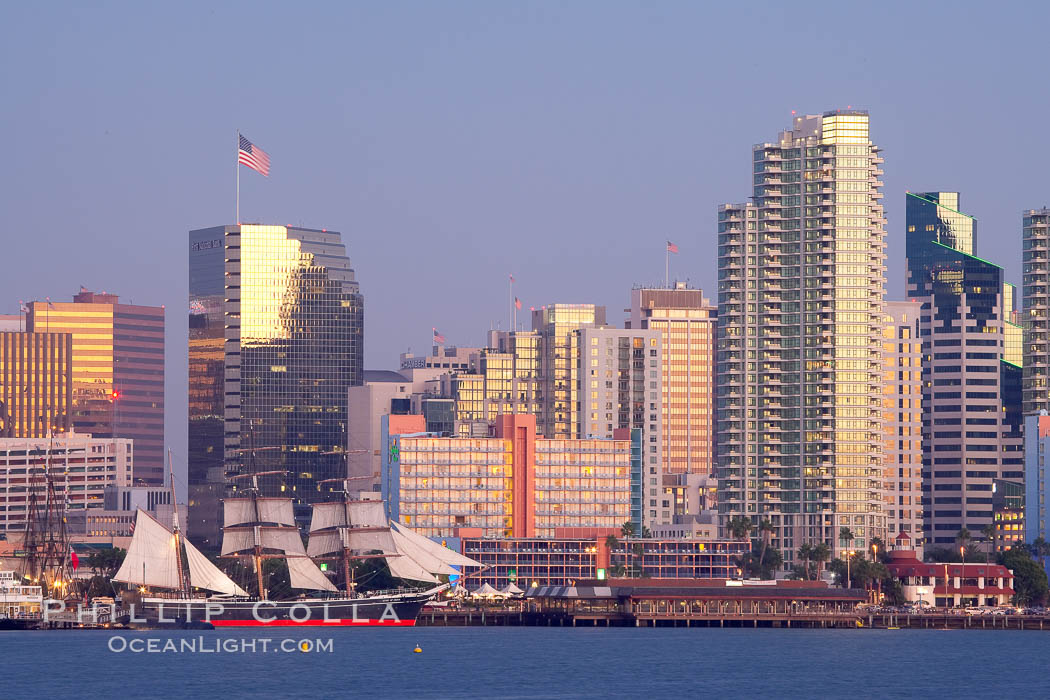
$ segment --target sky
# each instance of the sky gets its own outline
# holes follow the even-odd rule
[[[178,455],[185,452],[187,230],[234,222],[237,128],[272,156],[271,177],[241,171],[241,220],[341,230],[365,298],[366,368],[397,368],[399,352],[428,350],[433,326],[461,347],[482,344],[488,328],[508,325],[508,274],[525,308],[554,302],[606,304],[610,321],[621,325],[632,285],[662,283],[666,240],[679,245],[670,274],[716,296],[716,207],[749,197],[752,144],[775,140],[792,115],[850,107],[870,110],[872,140],[883,148],[888,229],[888,299],[903,296],[904,191],[960,190],[962,210],[978,218],[978,254],[1004,266],[1011,281],[1020,283],[1021,211],[1050,204],[1046,31],[1050,4],[1032,2],[714,3],[710,2],[353,2],[5,3],[0,11],[0,134],[0,210],[4,218],[0,313],[17,313],[19,299],[69,299],[82,285],[142,304],[167,306],[167,439]]]

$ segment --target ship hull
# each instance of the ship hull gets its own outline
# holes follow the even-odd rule
[[[304,599],[285,601],[228,600],[195,598],[187,599],[147,599],[142,602],[142,610],[128,619],[129,623],[160,627],[169,626],[184,628],[210,625],[216,628],[239,627],[401,627],[414,626],[422,606],[433,597],[430,593],[405,595],[345,598]]]

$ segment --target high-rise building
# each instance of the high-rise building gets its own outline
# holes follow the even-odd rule
[[[29,514],[35,507],[38,513],[48,500],[48,470],[58,499],[63,506],[69,527],[82,522],[85,511],[99,512],[105,508],[105,491],[112,486],[131,486],[133,469],[133,441],[128,439],[96,438],[89,435],[66,432],[47,436],[0,438],[0,533],[25,530]]]
[[[976,256],[977,242],[976,219],[959,211],[959,193],[936,192],[906,194],[907,258],[907,298],[921,303],[919,330],[923,345],[923,504],[925,540],[933,544],[951,544],[962,527],[977,533],[993,521],[993,491],[995,479],[1023,481],[1023,465],[1021,433],[1021,368],[1008,360],[1007,339],[1018,327],[1011,328],[1012,295],[1001,267]]]
[[[545,306],[532,312],[532,330],[539,334],[540,367],[539,384],[540,415],[538,421],[538,432],[548,438],[580,438],[580,405],[578,368],[579,364],[578,335],[573,331],[588,327],[601,327],[606,325],[606,307],[589,304],[559,304]]]
[[[644,468],[642,479],[642,522],[645,526],[671,522],[674,511],[673,497],[668,493],[660,450],[663,440],[663,415],[660,410],[663,357],[662,333],[657,330],[605,328],[582,328],[574,332],[578,356],[577,374],[580,378],[580,422],[577,433],[583,437],[612,439],[618,435],[629,435],[632,429],[640,430],[641,452]]]
[[[216,500],[245,482],[230,477],[264,471],[281,473],[260,479],[260,490],[266,495],[292,495],[298,519],[308,517],[307,503],[323,499],[337,485],[318,482],[346,477],[347,390],[363,380],[363,300],[339,232],[270,225],[218,226],[190,232],[189,449],[190,529],[204,546],[216,547],[220,521]]]
[[[1024,416],[1025,473],[1024,486],[1024,542],[1030,544],[1038,538],[1050,538],[1048,527],[1048,494],[1047,467],[1050,460],[1050,417],[1045,409],[1038,414]]]
[[[719,210],[718,257],[717,426],[719,507],[722,530],[732,516],[771,521],[774,527],[772,542],[790,565],[799,546],[808,543],[826,542],[835,556],[846,547],[865,548],[871,537],[885,535],[885,516],[882,510],[881,334],[885,277],[885,253],[880,150],[870,141],[868,113],[842,110],[798,118],[775,142],[753,146],[753,205],[726,205]],[[841,527],[849,527],[856,537],[852,543],[838,539]]]
[[[632,289],[629,328],[658,330],[661,334],[661,390],[659,407],[663,428],[660,450],[661,463],[668,474],[713,474],[715,451],[714,399],[715,395],[714,356],[717,310],[703,294],[702,290],[689,288],[680,282],[671,289],[649,288]]]
[[[44,437],[54,432],[68,431],[71,426],[73,347],[72,335],[68,333],[50,333],[0,332],[0,438],[33,438]]]
[[[1023,411],[1025,415],[1033,415],[1043,411],[1050,411],[1050,208],[1026,210],[1023,215],[1023,278],[1022,282],[1023,304],[1022,324],[1024,329],[1023,372]]]
[[[920,302],[887,301],[884,306],[882,411],[883,425],[883,492],[888,536],[892,538],[902,531],[917,541],[922,539],[922,345],[919,333],[919,318],[921,307]]]
[[[166,474],[164,442],[164,386],[165,358],[164,345],[165,307],[120,303],[118,295],[92,292],[82,288],[71,302],[34,302],[29,305],[26,330],[37,332],[63,332],[72,334],[72,429],[99,438],[132,438],[135,446],[135,482],[148,484],[162,484]]]
[[[552,537],[559,528],[618,528],[631,517],[631,441],[627,439],[544,439],[536,434],[536,416],[520,414],[497,416],[491,437],[449,437],[424,433],[388,435],[384,453],[382,488],[389,515],[427,536],[454,536],[459,528],[478,528],[481,535],[500,537]]]

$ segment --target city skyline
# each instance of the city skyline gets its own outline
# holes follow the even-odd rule
[[[805,114],[854,105],[874,114],[873,138],[886,150],[887,296],[903,296],[904,191],[963,190],[988,242],[994,240],[1010,281],[1020,283],[1021,211],[1044,206],[1038,124],[1013,120],[1016,113],[1045,113],[1048,97],[1040,91],[1015,89],[1040,65],[1037,41],[1026,40],[1048,10],[1005,6],[944,15],[934,8],[828,9],[811,45],[798,47],[800,61],[836,52],[821,81],[776,84],[730,108],[711,109],[711,96],[763,77],[781,33],[803,24],[785,8],[771,4],[747,10],[669,5],[659,8],[577,6],[560,10],[464,6],[460,11],[330,8],[328,27],[287,16],[282,9],[218,7],[203,22],[159,8],[72,13],[60,20],[45,8],[14,8],[11,15],[28,27],[0,51],[52,57],[11,77],[14,109],[3,118],[19,134],[0,176],[19,259],[27,260],[0,283],[0,313],[17,313],[18,299],[67,298],[82,284],[137,303],[181,308],[187,295],[182,250],[184,231],[233,220],[236,133],[240,127],[274,158],[269,180],[246,170],[242,175],[242,219],[341,230],[370,301],[366,321],[365,367],[395,369],[400,351],[426,351],[434,325],[455,345],[482,346],[489,326],[507,323],[506,274],[516,274],[515,293],[526,307],[558,302],[606,304],[618,326],[630,286],[661,282],[666,239],[681,248],[671,262],[671,276],[709,291],[715,284],[713,206],[737,200],[750,142],[782,126],[792,109]],[[177,448],[184,442],[185,320],[175,312],[167,324],[168,443]],[[219,39],[242,24],[273,40],[296,27],[314,38],[315,52],[243,55]],[[201,45],[223,46],[209,56],[149,45],[145,34],[129,36],[142,61],[126,63],[122,44],[106,41],[129,27],[160,23]],[[746,21],[755,35],[755,54],[725,61],[732,40],[709,28]],[[967,109],[928,97],[932,74],[939,89],[971,95]],[[913,48],[905,56],[874,50],[887,35]],[[70,121],[56,95],[92,105]],[[834,32],[844,22],[866,27],[851,44]],[[473,300],[468,311],[451,317],[444,310],[466,296]],[[318,108],[307,112],[268,107],[304,103],[308,95]],[[155,159],[149,149],[162,140],[170,154]],[[85,166],[54,175],[68,158]],[[1015,66],[1010,82],[999,79],[1003,64]],[[225,109],[204,113],[196,105],[211,101]],[[323,82],[300,81],[299,76],[316,71]],[[626,39],[645,50],[622,53]],[[54,275],[39,275],[44,258]]]

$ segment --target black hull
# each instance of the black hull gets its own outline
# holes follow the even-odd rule
[[[127,619],[128,624],[171,629],[242,627],[355,627],[382,626],[414,626],[421,609],[433,596],[428,593],[354,598],[323,598],[282,601],[227,600],[215,599],[146,599]]]

